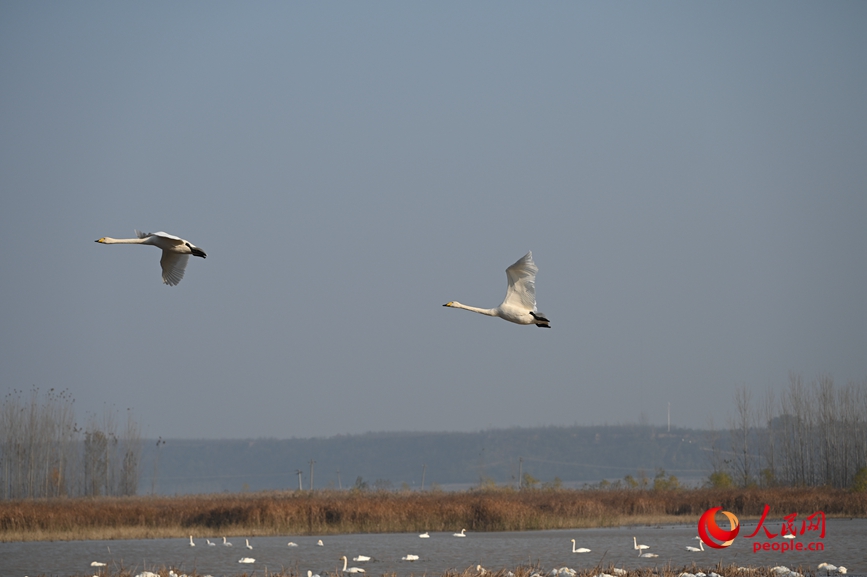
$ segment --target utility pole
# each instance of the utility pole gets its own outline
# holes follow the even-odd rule
[[[310,487],[311,493],[314,489],[314,465],[315,461],[311,459],[309,463],[310,465]]]
[[[421,485],[421,490],[424,491],[425,482],[426,464],[423,464],[423,469]]]
[[[296,474],[298,475],[299,491],[303,491],[302,482],[302,472],[300,469],[296,470]]]

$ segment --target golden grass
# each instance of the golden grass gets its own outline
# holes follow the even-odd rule
[[[615,526],[627,524],[659,524],[695,522],[706,509],[719,505],[743,518],[758,517],[767,503],[772,515],[781,516],[796,511],[824,511],[826,516],[867,517],[867,494],[831,489],[782,489],[642,491],[573,490],[527,491],[498,490],[451,493],[325,491],[159,497],[57,499],[0,502],[0,541],[159,538],[182,537],[192,534],[243,535],[251,536],[282,535],[451,531],[463,527],[470,531],[510,531]]]

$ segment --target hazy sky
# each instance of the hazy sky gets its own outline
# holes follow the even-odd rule
[[[675,425],[704,427],[733,413],[733,390],[784,387],[791,371],[809,380],[828,373],[840,385],[867,377],[867,2],[3,2],[0,6],[0,390],[68,387],[79,415],[132,408],[147,437],[307,437],[371,431],[465,431],[495,427],[638,422],[665,423],[668,401]],[[450,299],[489,308],[505,295],[505,268],[531,249],[539,268],[536,300],[553,325],[547,331],[441,306]],[[207,251],[208,259],[191,259],[182,284],[162,285],[157,248],[95,244],[100,236],[131,237],[135,229],[180,235]]]

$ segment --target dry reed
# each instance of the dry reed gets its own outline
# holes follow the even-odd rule
[[[471,531],[511,531],[613,526],[626,524],[695,522],[706,509],[719,505],[743,518],[758,517],[767,503],[772,515],[781,516],[795,511],[810,512],[822,511],[829,517],[867,517],[867,494],[832,489],[796,488],[733,490],[707,489],[669,491],[605,490],[566,490],[532,491],[491,490],[456,493],[432,492],[292,492],[164,497],[52,499],[0,502],[0,541],[86,539],[162,538],[201,534],[282,535],[450,531],[463,527]]]

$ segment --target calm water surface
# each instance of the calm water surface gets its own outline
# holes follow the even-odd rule
[[[342,569],[341,555],[350,558],[350,566],[362,566],[370,576],[393,572],[399,575],[438,575],[449,569],[462,570],[480,564],[489,570],[512,569],[520,565],[537,565],[547,571],[554,567],[591,568],[601,562],[627,568],[663,566],[670,563],[677,568],[695,563],[702,568],[711,568],[718,563],[751,566],[783,565],[814,570],[821,561],[846,566],[850,575],[867,575],[867,520],[828,519],[825,539],[812,539],[806,534],[797,538],[805,542],[812,540],[824,543],[824,551],[753,552],[754,539],[739,538],[727,549],[693,553],[686,551],[686,546],[697,546],[695,525],[621,527],[617,528],[495,533],[467,533],[467,538],[456,538],[450,533],[430,533],[430,539],[421,539],[415,534],[364,534],[321,536],[325,546],[316,546],[319,536],[258,537],[250,539],[253,550],[245,548],[244,537],[230,536],[233,547],[223,547],[220,535],[194,536],[196,547],[190,547],[189,539],[0,543],[0,577],[93,575],[92,561],[106,562],[109,569],[152,570],[171,567],[177,571],[222,576],[269,571],[293,570],[305,575],[308,569],[321,573]],[[653,559],[641,559],[633,548],[633,535],[660,557]],[[573,537],[579,546],[591,549],[587,554],[571,553]],[[756,526],[753,522],[742,527],[741,536],[750,535]],[[418,555],[420,559],[414,563],[400,560],[407,554]],[[370,562],[351,562],[358,554],[372,557]],[[241,557],[253,557],[256,561],[251,565],[238,564]],[[217,544],[212,547],[207,546],[205,537]],[[289,541],[297,543],[298,547],[287,547]]]

